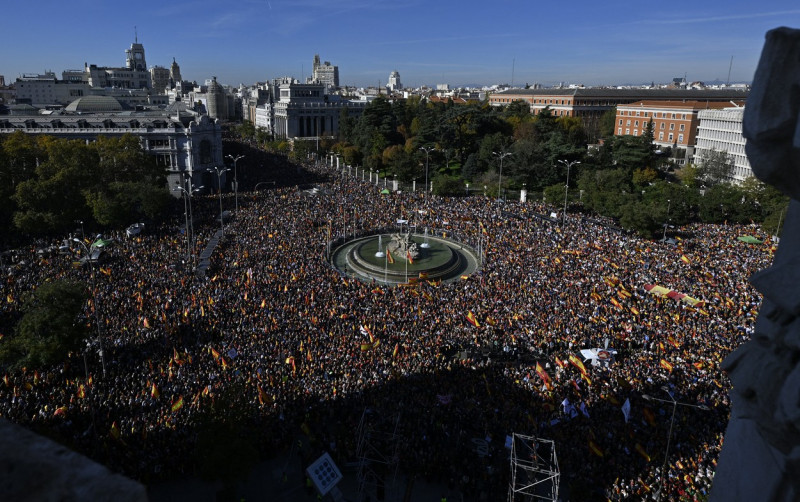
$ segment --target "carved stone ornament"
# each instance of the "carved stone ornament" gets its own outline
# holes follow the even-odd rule
[[[729,376],[733,387],[731,393],[732,410],[711,493],[711,500],[717,502],[765,500],[774,501],[800,501],[800,202],[800,37],[800,29],[778,28],[768,32],[744,113],[743,133],[747,141],[746,150],[754,175],[791,197],[781,241],[772,266],[753,275],[750,282],[764,296],[752,339],[727,356],[722,366]]]

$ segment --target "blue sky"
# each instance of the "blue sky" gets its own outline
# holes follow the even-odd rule
[[[661,82],[686,75],[690,81],[727,80],[732,58],[731,82],[751,81],[767,31],[778,26],[800,27],[800,5],[795,0],[766,2],[741,1],[676,1],[664,3],[607,1],[497,1],[489,2],[346,0],[186,0],[129,2],[114,0],[40,0],[5,3],[0,22],[0,73],[10,82],[21,74],[80,69],[85,62],[102,66],[124,66],[124,52],[134,40],[134,26],[146,52],[147,65],[169,66],[175,56],[185,79],[201,82],[213,76],[226,85],[248,84],[284,76],[309,77],[314,55],[339,67],[341,85],[385,85],[392,70],[399,71],[404,86],[447,84],[451,86],[540,83],[547,86],[560,82],[590,85]]]

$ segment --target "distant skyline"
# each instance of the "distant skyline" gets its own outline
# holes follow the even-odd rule
[[[690,81],[751,82],[767,30],[781,26],[800,28],[800,9],[795,1],[755,2],[738,0],[701,2],[677,1],[662,5],[645,2],[598,1],[548,2],[383,2],[360,0],[242,0],[235,2],[196,0],[120,2],[109,0],[43,0],[7,4],[0,19],[0,72],[9,84],[22,74],[52,71],[60,78],[64,69],[83,69],[84,63],[117,67],[125,66],[125,51],[136,38],[145,47],[147,64],[168,67],[175,57],[184,79],[201,83],[215,75],[220,83],[234,86],[288,76],[303,80],[311,75],[314,54],[339,67],[340,85],[385,86],[391,71],[398,70],[403,86],[479,86],[503,83],[517,86],[538,83],[548,87],[556,84],[613,85],[668,82],[683,75]]]

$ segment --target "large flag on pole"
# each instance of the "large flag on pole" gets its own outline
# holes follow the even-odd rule
[[[409,264],[413,264],[414,263],[413,261],[412,254],[411,256],[410,251],[407,251],[407,259]]]
[[[394,264],[394,259],[390,251],[387,246],[386,251],[386,257],[389,264]]]

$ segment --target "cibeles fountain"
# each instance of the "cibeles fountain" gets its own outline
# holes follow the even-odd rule
[[[800,501],[800,203],[800,57],[800,29],[778,28],[768,32],[744,113],[743,133],[747,141],[746,150],[753,172],[761,180],[775,187],[791,198],[783,232],[772,266],[753,275],[751,282],[764,297],[752,338],[726,358],[722,366],[732,381],[732,410],[710,498],[715,502],[746,501]]]
[[[461,242],[442,236],[428,235],[427,228],[424,236],[409,232],[380,233],[359,237],[341,243],[331,252],[330,261],[333,266],[345,274],[365,281],[392,284],[407,283],[419,278],[436,281],[450,281],[471,274],[481,267],[480,250]]]

